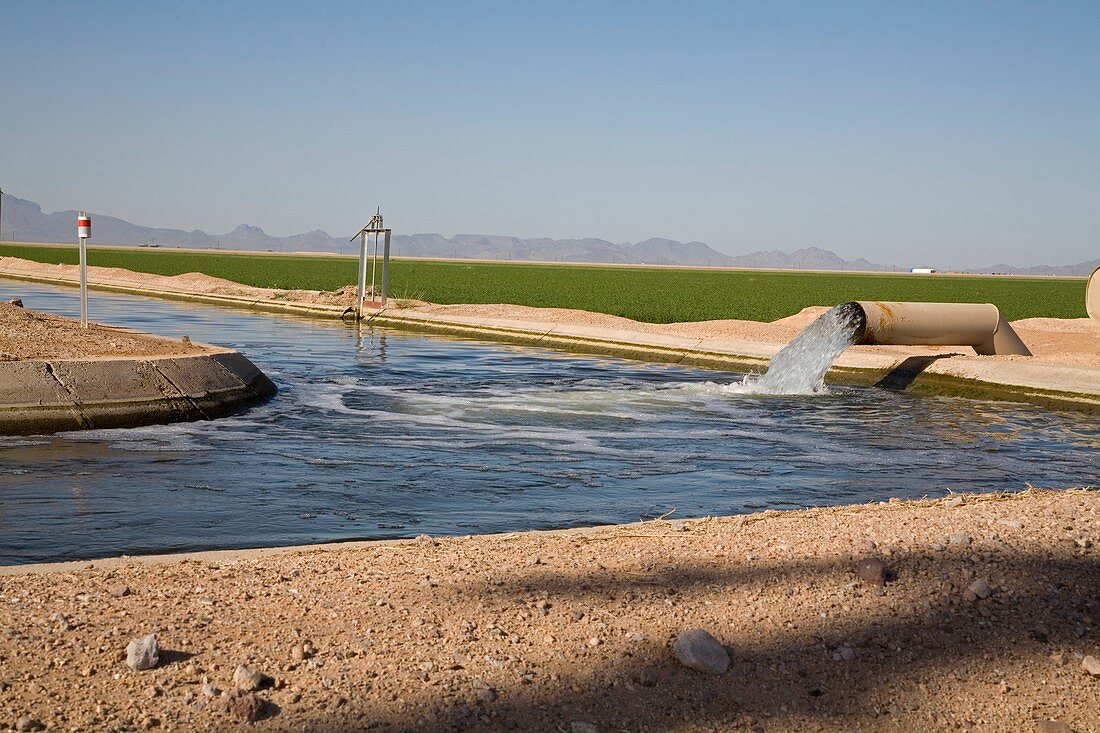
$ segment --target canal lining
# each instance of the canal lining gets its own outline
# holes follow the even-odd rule
[[[87,429],[124,428],[213,418],[238,413],[275,395],[277,387],[243,355],[235,351],[210,347],[208,352],[196,355],[115,359],[105,358],[0,361],[0,435],[28,435]]]

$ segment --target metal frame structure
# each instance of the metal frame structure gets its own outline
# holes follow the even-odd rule
[[[369,235],[374,235],[374,244],[371,277],[371,292],[372,304],[376,299],[377,291],[375,287],[378,255],[378,245],[379,235],[384,235],[382,271],[381,308],[385,308],[388,298],[388,269],[390,253],[391,229],[385,228],[379,207],[366,226],[349,240],[353,242],[356,238],[360,238],[360,250],[357,295],[355,314],[357,319],[361,319],[363,315],[363,305],[366,293],[366,277],[367,243]]]

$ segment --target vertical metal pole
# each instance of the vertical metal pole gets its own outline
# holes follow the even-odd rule
[[[377,300],[376,279],[376,275],[378,251],[378,233],[374,231],[374,241],[372,267],[371,278],[371,291],[372,303]]]
[[[80,236],[79,252],[80,274],[80,294],[81,316],[81,324],[83,328],[87,329],[88,325],[87,280],[87,238]]]
[[[365,230],[361,234],[361,241],[359,262],[358,283],[356,311],[357,320],[362,318],[362,307],[365,295],[366,279],[366,245],[367,236]]]
[[[387,228],[384,233],[384,248],[382,274],[382,296],[381,305],[384,309],[386,305],[388,296],[388,270],[390,254],[390,238],[391,232]]]

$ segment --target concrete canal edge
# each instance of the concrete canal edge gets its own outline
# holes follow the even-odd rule
[[[0,435],[30,435],[82,429],[124,428],[222,417],[266,401],[277,392],[275,385],[250,360],[234,350],[211,347],[201,355],[0,361]]]

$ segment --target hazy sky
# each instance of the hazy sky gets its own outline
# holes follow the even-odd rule
[[[15,0],[0,5],[0,188],[53,210],[87,208],[140,223],[221,233],[248,222],[279,236],[314,229],[351,235],[379,204],[396,232],[483,233],[637,241],[652,236],[702,240],[727,253],[821,245],[851,259],[947,266],[1078,262],[1100,254],[1100,2],[849,3],[704,2],[296,3],[99,2],[69,4]]]

